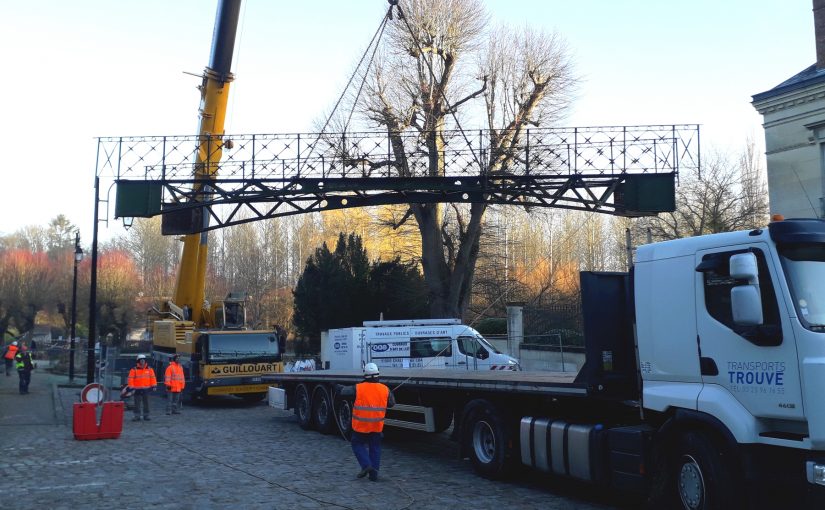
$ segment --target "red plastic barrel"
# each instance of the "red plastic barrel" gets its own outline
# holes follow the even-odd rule
[[[124,414],[124,402],[104,402],[99,430],[102,439],[115,439],[119,437],[122,431]]]
[[[73,430],[75,439],[80,440],[97,439],[98,429],[96,421],[95,404],[83,403],[75,403],[73,410]]]
[[[102,407],[101,421],[98,425],[96,418],[97,405],[90,403],[75,403],[73,410],[73,429],[75,440],[117,439],[122,432],[124,408],[124,402],[103,402]]]

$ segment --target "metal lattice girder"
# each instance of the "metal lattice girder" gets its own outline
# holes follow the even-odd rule
[[[660,206],[650,210],[631,207],[616,198],[617,192],[635,177],[627,174],[605,174],[591,177],[541,175],[519,176],[494,176],[458,179],[451,177],[334,178],[330,179],[304,178],[288,180],[228,180],[199,181],[207,191],[192,192],[194,180],[160,181],[164,195],[172,199],[163,203],[163,214],[170,219],[164,223],[164,234],[182,234],[215,229],[243,223],[276,217],[338,209],[393,204],[420,203],[479,203],[572,209],[628,216],[651,214],[665,210]],[[671,195],[675,173],[642,175],[641,179],[657,179],[669,183]],[[203,228],[202,214],[209,215],[208,227]],[[120,180],[119,186],[144,181]]]
[[[671,207],[646,200],[648,194],[671,188],[681,167],[700,168],[698,125],[674,125],[670,126],[648,126],[530,129],[522,134],[512,150],[491,149],[490,131],[479,131],[468,135],[453,131],[443,132],[443,175],[433,176],[423,134],[406,132],[393,138],[387,133],[237,135],[207,138],[207,145],[222,149],[223,158],[215,179],[194,180],[195,154],[202,140],[197,136],[120,137],[99,139],[97,176],[106,176],[120,183],[149,182],[162,189],[162,209],[164,216],[177,215],[180,226],[174,233],[208,230],[261,219],[315,211],[387,204],[448,202],[480,202],[575,209],[622,215],[653,214]],[[209,215],[208,227],[203,227],[201,214]],[[491,140],[501,140],[502,132],[496,132]],[[660,176],[666,179],[643,178],[637,176]],[[393,151],[402,145],[404,154]],[[161,204],[151,208],[153,216]]]

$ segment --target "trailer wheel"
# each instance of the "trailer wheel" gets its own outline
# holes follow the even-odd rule
[[[465,451],[468,452],[476,472],[485,478],[496,479],[504,477],[507,473],[510,464],[507,454],[509,440],[504,420],[493,405],[483,400],[476,400],[468,404],[464,413],[462,437],[465,442]]]
[[[672,477],[672,497],[674,501],[674,507],[689,510],[711,510],[741,508],[735,496],[737,489],[736,478],[730,461],[724,450],[714,445],[704,434],[690,432],[684,435],[679,441],[674,451]]]
[[[297,417],[299,426],[304,430],[308,430],[313,427],[311,409],[311,404],[307,387],[303,384],[298,384],[295,390],[295,414]]]
[[[337,425],[341,433],[346,440],[350,440],[352,431],[352,402],[346,399],[341,398],[337,398],[335,404],[335,420],[337,421]]]
[[[323,434],[330,434],[335,430],[336,424],[333,415],[333,410],[331,400],[327,388],[322,385],[317,385],[314,392],[312,407],[313,418],[316,425],[317,430]]]

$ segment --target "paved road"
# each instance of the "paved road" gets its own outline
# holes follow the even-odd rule
[[[78,400],[79,388],[50,387],[61,379],[35,373],[31,395],[16,395],[17,377],[0,376],[0,508],[47,508],[51,510],[85,508],[218,508],[303,509],[326,508],[400,510],[405,509],[531,509],[583,510],[612,508],[621,498],[567,481],[554,481],[539,473],[526,472],[515,481],[493,482],[474,475],[468,461],[457,459],[457,446],[445,436],[403,431],[386,434],[381,481],[355,480],[357,466],[348,443],[338,437],[300,430],[292,413],[272,410],[263,403],[251,405],[230,398],[205,405],[185,407],[182,415],[167,416],[162,412],[163,400],[152,397],[153,420],[149,422],[132,422],[128,413],[122,435],[118,440],[74,441],[71,426],[72,403]],[[636,506],[632,503],[623,503],[627,509]]]

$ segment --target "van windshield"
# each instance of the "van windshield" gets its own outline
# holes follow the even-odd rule
[[[494,347],[491,343],[478,333],[475,337],[479,342],[480,344],[484,346],[489,350],[497,354],[502,354],[499,350]]]
[[[825,246],[821,243],[787,243],[779,246],[778,250],[781,257],[782,264],[787,277],[794,304],[801,322],[806,328],[816,331],[825,331]]]

